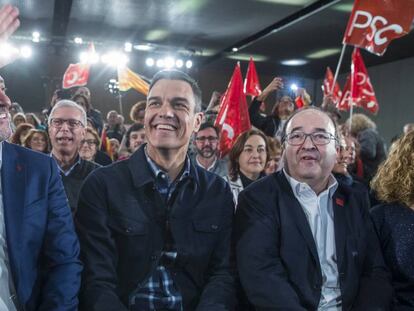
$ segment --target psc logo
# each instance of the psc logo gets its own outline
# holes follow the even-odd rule
[[[368,41],[372,41],[379,46],[384,44],[391,40],[385,36],[387,32],[393,32],[397,35],[402,34],[404,30],[401,25],[397,24],[389,24],[388,20],[382,16],[373,16],[370,12],[359,10],[358,9],[355,13],[347,35],[350,38],[354,30],[359,29],[365,29],[369,28],[371,34],[366,36]]]

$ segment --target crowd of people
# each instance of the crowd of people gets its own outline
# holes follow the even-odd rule
[[[0,79],[0,310],[186,310],[212,311],[243,310],[414,310],[414,168],[414,126],[407,124],[388,150],[373,121],[364,114],[356,113],[345,121],[328,95],[321,103],[313,103],[304,90],[306,107],[297,108],[292,97],[283,94],[283,79],[277,77],[248,105],[252,128],[238,135],[227,157],[219,157],[220,128],[215,125],[218,94],[214,93],[206,111],[202,109],[201,91],[195,80],[179,70],[162,70],[151,79],[147,100],[136,103],[131,109],[128,122],[115,110],[109,111],[104,119],[101,112],[92,106],[93,96],[87,87],[79,87],[69,92],[55,91],[49,108],[41,113],[26,111],[6,95],[7,76]],[[18,26],[18,10],[10,5],[0,8],[0,40],[5,40]],[[280,94],[267,115],[265,100],[273,93]]]

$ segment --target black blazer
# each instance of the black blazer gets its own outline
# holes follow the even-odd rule
[[[130,157],[130,158],[96,170],[88,177],[81,191],[79,206],[76,217],[77,227],[81,244],[81,258],[85,264],[85,268],[82,281],[81,308],[88,311],[97,310],[127,310],[129,296],[152,272],[156,267],[164,245],[165,207],[160,196],[154,187],[154,176],[146,160],[143,146]],[[222,178],[203,169],[191,164],[190,176],[177,186],[176,194],[171,207],[171,213],[168,219],[180,260],[177,269],[172,273],[174,280],[181,292],[183,298],[184,310],[232,310],[234,302],[234,271],[230,263],[230,250],[233,214],[234,210],[232,194],[229,187]]]
[[[317,310],[321,294],[322,276],[316,246],[308,222],[300,204],[294,195],[290,185],[281,170],[250,185],[239,196],[235,226],[236,254],[240,279],[248,297],[258,310]],[[340,184],[333,197],[336,250],[338,261],[339,278],[343,305],[343,310],[388,310],[392,295],[388,272],[385,268],[378,241],[368,214],[369,200],[364,192],[356,192],[344,185]]]
[[[262,102],[258,101],[256,97],[250,105],[249,110],[249,114],[252,125],[264,132],[268,136],[273,137],[276,135],[280,122],[279,117],[274,115],[262,116],[259,109]]]

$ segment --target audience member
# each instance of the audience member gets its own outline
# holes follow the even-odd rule
[[[130,126],[127,132],[123,141],[125,146],[121,143],[121,149],[119,153],[119,159],[122,160],[127,158],[131,155],[142,145],[146,142],[145,132],[144,125],[139,123],[134,123],[134,124]]]
[[[134,123],[138,123],[143,124],[144,122],[145,113],[146,105],[146,101],[144,100],[145,101],[140,101],[133,105],[130,111],[130,118]]]
[[[25,118],[26,116],[26,122],[31,124],[33,125],[35,129],[41,130],[45,130],[46,128],[41,122],[39,118],[33,113],[26,113]]]
[[[288,119],[283,132],[284,164],[283,170],[259,180],[246,189],[239,195],[235,226],[237,264],[241,282],[251,303],[259,310],[389,310],[392,294],[392,288],[389,282],[389,276],[379,248],[379,243],[370,219],[367,207],[369,203],[366,195],[337,182],[331,173],[337,157],[337,134],[334,122],[326,113],[316,108],[310,107],[298,111]]]
[[[194,158],[195,163],[201,167],[222,177],[226,177],[228,174],[227,162],[218,158],[218,152],[219,130],[213,124],[209,123],[202,123],[200,128],[195,134],[193,143],[196,150],[196,154]]]
[[[267,137],[268,149],[268,158],[265,167],[265,171],[264,171],[266,175],[270,175],[278,170],[281,162],[282,152],[282,147],[280,142],[277,138]]]
[[[82,307],[86,310],[230,310],[234,308],[234,279],[230,263],[230,251],[233,211],[232,196],[229,187],[223,179],[196,166],[186,155],[192,131],[197,130],[201,123],[201,93],[196,83],[185,73],[175,70],[166,70],[155,74],[150,86],[144,123],[148,144],[140,148],[128,159],[97,170],[90,175],[82,188],[77,220],[83,260],[85,264],[81,297]]]
[[[46,131],[37,129],[30,129],[23,142],[23,146],[36,151],[43,153],[49,154],[51,148],[49,139]]]
[[[54,161],[48,156],[5,142],[11,134],[11,123],[9,111],[11,104],[9,98],[0,90],[0,164],[1,176],[0,199],[0,310],[25,310],[29,311],[42,310],[76,310],[78,305],[78,296],[82,266],[79,260],[79,242],[74,230],[73,224],[64,190]],[[0,11],[0,26],[2,23],[3,7]]]
[[[82,107],[83,107],[86,112],[87,116],[88,117],[92,119],[98,132],[98,134],[101,134],[103,127],[103,121],[102,116],[100,111],[93,108],[91,102],[91,97],[89,89],[85,87],[80,87],[72,98],[72,100]]]
[[[260,111],[260,107],[269,95],[275,91],[279,91],[284,87],[282,79],[276,76],[272,81],[263,91],[260,95],[255,98],[252,102],[249,109],[250,118],[252,125],[264,132],[267,136],[280,138],[281,136],[282,130],[287,118],[294,112],[295,105],[291,97],[287,96],[282,96],[279,100],[273,107],[271,115],[267,116],[263,116]]]
[[[117,161],[119,157],[120,142],[115,138],[111,138],[113,139],[109,139],[111,153],[113,161]]]
[[[411,131],[399,139],[390,153],[388,157],[380,166],[376,174],[371,183],[371,185],[379,200],[384,203],[375,207],[370,211],[380,240],[382,251],[384,255],[385,261],[392,274],[392,282],[395,293],[394,297],[392,310],[414,310],[414,267],[413,263],[414,253],[414,240],[413,236],[414,220],[414,131]]]
[[[260,130],[249,130],[239,135],[234,144],[229,154],[229,172],[228,181],[233,194],[234,201],[237,205],[238,196],[241,191],[253,182],[264,176],[264,170],[267,159],[268,149],[266,136]]]
[[[386,150],[384,141],[377,131],[376,128],[376,124],[367,116],[363,114],[357,113],[352,115],[352,122],[349,118],[346,122],[346,126],[349,128],[350,121],[352,123],[350,131],[351,135],[356,138],[360,146],[360,156],[363,166],[363,179],[365,183],[369,184],[369,182],[375,174],[379,165],[386,157]]]
[[[15,131],[11,137],[10,142],[17,145],[21,145],[22,146],[25,139],[30,130],[34,128],[33,125],[32,125],[28,123],[22,123],[18,125]]]
[[[86,114],[83,108],[71,100],[62,100],[53,105],[48,122],[49,127],[48,130],[52,147],[51,154],[56,161],[60,172],[65,190],[69,201],[69,205],[73,213],[76,212],[80,188],[84,180],[98,165],[92,162],[84,160],[79,156],[79,152],[80,144],[85,136]]]
[[[99,136],[95,130],[89,127],[85,127],[85,136],[83,140],[81,140],[79,154],[82,159],[92,162],[94,162],[100,165],[105,166],[111,164],[112,162],[111,158],[104,152],[100,150],[101,142]]]
[[[28,122],[27,121],[24,113],[20,112],[16,113],[13,117],[13,123],[16,128],[21,124],[24,123]]]
[[[414,130],[414,123],[408,123],[404,125],[403,130],[403,134],[408,134],[406,133],[410,132]]]

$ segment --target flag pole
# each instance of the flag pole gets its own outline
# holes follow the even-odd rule
[[[329,89],[329,94],[333,94],[334,89],[338,76],[339,72],[343,59],[346,48],[346,44],[343,44],[343,45],[340,56],[335,73],[333,83],[331,89],[330,91]]]
[[[120,115],[124,116],[123,115],[122,100],[122,96],[120,92],[119,93],[118,97],[119,103]]]

